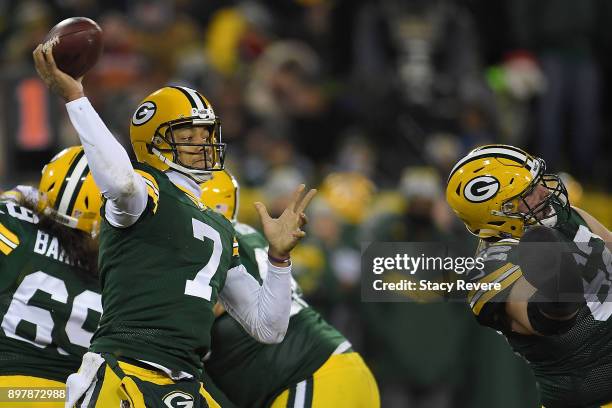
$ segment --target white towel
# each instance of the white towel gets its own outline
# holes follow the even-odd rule
[[[92,384],[99,368],[105,361],[99,354],[88,352],[83,356],[82,363],[78,372],[70,375],[66,381],[67,397],[65,408],[73,408],[78,400],[85,394]]]

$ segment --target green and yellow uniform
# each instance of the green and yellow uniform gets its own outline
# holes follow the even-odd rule
[[[542,402],[547,408],[562,407],[598,407],[612,401],[612,260],[610,252],[600,238],[592,233],[580,215],[573,210],[568,221],[557,227],[569,241],[577,242],[578,251],[574,256],[582,267],[580,271],[585,287],[585,305],[579,311],[575,325],[566,333],[560,335],[542,336],[526,336],[511,331],[505,312],[505,303],[512,285],[523,275],[517,261],[517,240],[504,240],[484,246],[478,256],[485,257],[485,269],[471,272],[469,278],[474,282],[497,282],[501,284],[502,290],[474,290],[468,294],[468,301],[479,323],[503,332],[515,352],[523,356],[533,370],[540,388]]]
[[[92,341],[91,352],[110,353],[120,360],[138,360],[163,366],[174,373],[185,372],[196,377],[201,367],[201,360],[210,347],[210,331],[214,318],[212,309],[224,285],[227,271],[240,263],[233,227],[224,217],[207,208],[195,197],[173,184],[165,174],[145,164],[134,164],[135,169],[145,178],[148,187],[149,203],[136,224],[124,229],[115,228],[104,219],[100,236],[100,268],[104,314]]]
[[[350,343],[302,299],[300,288],[293,282],[293,300],[288,330],[282,343],[273,345],[258,343],[230,316],[226,313],[217,318],[212,328],[212,353],[205,363],[205,370],[214,382],[238,407],[287,407],[340,406],[333,401],[354,407],[378,407],[378,391],[375,380],[360,356],[350,348]],[[241,261],[249,273],[261,283],[267,267],[267,243],[264,237],[250,226],[239,223],[235,225]]]
[[[89,276],[67,256],[57,237],[39,227],[37,215],[30,210],[12,201],[0,201],[0,315],[2,320],[0,334],[0,387],[48,387],[64,389],[64,383],[69,375],[77,370],[99,321],[102,310],[97,277]],[[29,402],[30,406],[37,406],[35,402]],[[47,407],[56,406],[47,402]]]

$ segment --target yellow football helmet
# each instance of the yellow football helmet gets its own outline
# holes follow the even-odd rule
[[[567,216],[569,209],[566,187],[557,175],[545,174],[545,163],[543,159],[532,156],[520,149],[512,146],[498,144],[481,146],[473,150],[458,162],[450,172],[446,192],[446,199],[452,209],[465,224],[469,231],[481,238],[520,238],[527,226],[538,223],[544,225],[552,226],[561,220],[560,215]],[[536,205],[530,207],[525,199],[539,183],[549,190],[547,197]],[[528,212],[518,212],[520,200],[528,208]]]
[[[210,172],[223,169],[225,150],[225,144],[221,142],[221,131],[220,120],[215,114],[209,101],[194,89],[180,86],[173,86],[159,89],[145,98],[139,105],[132,117],[130,128],[130,138],[137,160],[146,163],[159,170],[165,171],[171,168],[190,177],[199,183],[206,181],[211,177]],[[209,138],[207,143],[200,144],[175,142],[173,131],[181,127],[206,126],[209,131]],[[203,146],[204,168],[197,168],[181,163],[177,146]]]
[[[204,204],[225,216],[230,221],[235,222],[237,217],[238,209],[239,186],[235,178],[226,170],[212,173],[212,178],[206,182],[200,185],[202,193],[201,198]]]
[[[93,180],[82,145],[65,149],[59,153],[43,168],[40,182],[38,187],[39,191],[38,209],[58,222],[69,227],[78,229],[88,233],[95,237],[99,233],[100,219],[100,208],[102,204],[101,193]]]
[[[338,172],[334,173],[330,173],[323,181],[320,188],[321,195],[336,214],[349,224],[356,225],[361,223],[366,217],[375,192],[375,185],[366,177],[356,172]]]

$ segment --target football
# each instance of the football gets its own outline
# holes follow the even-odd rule
[[[62,21],[52,28],[46,36],[43,42],[43,48],[51,47],[54,59],[59,69],[75,78],[79,78],[95,65],[101,54],[103,49],[102,30],[96,22],[86,17],[72,17]]]

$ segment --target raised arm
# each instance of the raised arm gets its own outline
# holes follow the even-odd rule
[[[505,310],[518,326],[526,330],[531,334],[540,334],[547,335],[564,333],[573,326],[578,312],[584,304],[582,277],[578,271],[579,267],[574,257],[570,246],[565,240],[561,233],[554,229],[536,225],[523,234],[518,249],[519,261],[523,276],[515,286]]]
[[[44,49],[40,44],[33,53],[36,68],[39,75],[52,91],[64,98],[70,119],[79,136],[95,181],[104,196],[108,199],[105,209],[106,218],[114,227],[126,227],[134,224],[146,207],[147,203],[146,185],[142,177],[135,173],[127,153],[118,141],[113,136],[85,96],[81,82],[83,78],[75,79],[58,69],[54,61],[51,48]]]

